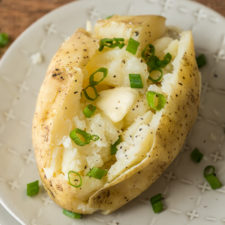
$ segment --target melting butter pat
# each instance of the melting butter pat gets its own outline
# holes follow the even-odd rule
[[[102,110],[105,115],[109,117],[112,121],[116,123],[122,120],[128,112],[136,100],[138,96],[138,91],[133,89],[129,87],[119,87],[111,89],[102,91],[98,94],[101,94],[96,103],[97,107]]]

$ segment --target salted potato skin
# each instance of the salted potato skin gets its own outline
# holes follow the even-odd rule
[[[153,117],[151,131],[154,136],[154,141],[145,158],[140,162],[130,168],[110,182],[106,182],[100,189],[90,194],[90,198],[85,201],[79,196],[79,190],[69,185],[67,181],[61,173],[60,165],[55,165],[56,170],[50,178],[46,176],[44,169],[50,167],[53,151],[59,145],[59,141],[63,138],[64,134],[71,132],[71,127],[68,121],[73,119],[80,109],[80,97],[83,81],[86,74],[84,69],[99,47],[99,38],[104,36],[107,31],[107,24],[111,26],[114,19],[116,23],[121,23],[122,29],[130,26],[129,20],[133,20],[136,27],[142,20],[146,21],[151,16],[127,17],[121,19],[117,16],[113,19],[100,21],[96,27],[95,36],[87,32],[83,29],[79,29],[62,45],[53,58],[47,71],[46,76],[40,90],[35,111],[32,130],[33,144],[35,151],[36,160],[42,182],[50,197],[61,207],[74,212],[85,214],[90,214],[99,210],[104,214],[110,213],[122,206],[140,194],[152,184],[172,162],[179,152],[184,143],[185,139],[197,116],[198,110],[200,90],[200,77],[195,58],[194,46],[191,32],[188,31],[181,34],[181,40],[179,45],[177,58],[174,62],[175,69],[173,86],[169,87],[164,87],[170,89],[165,107]],[[162,28],[158,35],[151,40],[152,41],[163,35],[165,30],[163,26],[164,18],[152,16],[154,21],[158,18]],[[60,161],[63,156],[63,149],[59,148],[56,157]],[[144,33],[140,38],[145,41]],[[99,29],[102,25],[105,30]],[[131,28],[133,33],[136,28]]]

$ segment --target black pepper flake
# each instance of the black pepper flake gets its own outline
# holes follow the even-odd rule
[[[126,62],[124,58],[122,61],[122,63],[124,63],[125,65]]]
[[[142,128],[139,128],[139,131],[142,131]]]
[[[75,91],[74,94],[77,94],[78,92],[79,91]]]
[[[77,80],[74,81],[77,82]]]
[[[215,76],[213,77],[218,78],[218,75],[216,74],[213,75]]]
[[[183,84],[179,82],[178,84],[182,86]]]
[[[139,34],[139,32],[137,31],[135,31],[135,36],[138,36]]]
[[[116,78],[116,75],[113,75],[113,78]]]
[[[84,49],[82,50],[86,52],[87,50],[88,49]]]
[[[56,77],[58,75],[55,73],[51,75],[53,76],[51,77]]]

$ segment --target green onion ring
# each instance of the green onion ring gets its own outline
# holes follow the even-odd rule
[[[99,136],[95,135],[92,135],[83,130],[79,129],[80,128],[76,128],[70,132],[70,137],[77,145],[82,146],[89,144],[91,140],[96,141],[99,139]],[[84,141],[82,141],[78,135],[78,134],[82,136],[84,139]]]
[[[162,69],[158,68],[158,69],[151,70],[150,74],[149,75],[148,79],[155,83],[159,82],[159,80],[160,82],[163,76],[163,72]],[[154,79],[151,75],[152,71],[153,73],[155,71],[159,71],[160,72],[160,76],[158,78]]]
[[[99,95],[96,88],[95,87],[95,86],[88,85],[85,89],[83,89],[84,94],[87,99],[92,101],[96,100]],[[89,88],[92,88],[94,91],[95,97],[90,97],[87,92],[88,87]]]
[[[148,104],[153,110],[157,111],[161,110],[164,106],[166,102],[166,100],[165,96],[159,93],[152,91],[148,91],[146,95]],[[158,98],[158,103],[156,106],[155,103],[155,98]]]
[[[68,181],[70,185],[76,188],[78,188],[82,186],[82,180],[81,175],[77,172],[70,170],[68,173]],[[78,185],[74,185],[72,182],[72,175],[74,175],[74,174],[79,177],[80,183]],[[73,180],[74,182],[74,177]]]
[[[95,86],[104,80],[108,73],[108,69],[103,67],[100,68],[90,75],[89,80],[90,87],[91,86]],[[103,73],[103,75],[101,79],[97,81],[94,80],[94,77],[96,73],[97,73],[99,72]]]
[[[204,176],[206,180],[207,180],[210,185],[212,189],[217,189],[223,186],[219,179],[216,177],[215,168],[214,166],[210,165],[208,166],[204,169]]]
[[[144,50],[143,50],[141,54],[142,58],[144,58],[146,61],[150,55],[151,56],[155,55],[155,47],[151,44],[150,44],[146,46]]]

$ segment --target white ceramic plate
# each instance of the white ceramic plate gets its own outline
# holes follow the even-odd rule
[[[224,207],[225,203],[225,187],[215,191],[211,190],[201,174],[206,165],[211,164],[216,166],[218,176],[225,185],[225,160],[224,162],[225,138],[224,130],[225,124],[225,36],[225,20],[215,12],[197,3],[182,0],[83,0],[69,4],[54,11],[41,19],[24,32],[14,43],[1,60],[0,69],[0,197],[1,202],[21,224],[32,225],[73,225],[80,224],[84,225],[109,224],[134,225],[138,224],[145,225],[179,225],[183,224],[188,225],[201,224],[208,225],[225,223]],[[51,58],[65,38],[72,34],[79,27],[84,27],[87,19],[94,21],[99,17],[103,18],[114,13],[121,14],[162,14],[168,18],[167,24],[179,26],[184,29],[192,29],[194,36],[197,52],[206,54],[208,61],[207,66],[202,69],[203,84],[202,97],[199,117],[190,135],[183,151],[171,166],[154,185],[139,197],[121,209],[109,216],[103,216],[99,214],[88,216],[80,220],[73,220],[64,216],[61,209],[52,202],[43,190],[34,199],[26,196],[26,184],[39,178],[34,159],[31,140],[31,123],[37,94],[45,73],[48,64]],[[148,198],[159,192],[164,193],[166,210],[158,215],[153,214]],[[197,165],[190,160],[190,151],[197,146],[205,155],[203,162]]]

